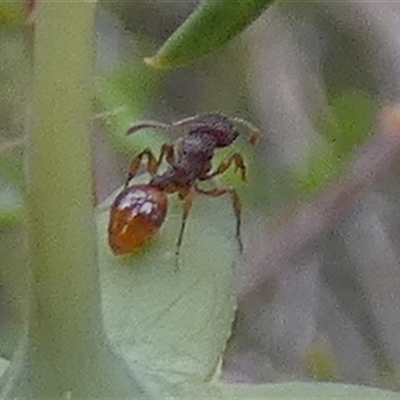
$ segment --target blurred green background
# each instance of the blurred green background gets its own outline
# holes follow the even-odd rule
[[[227,173],[222,182],[239,188],[244,204],[243,232],[246,249],[241,274],[245,276],[259,250],[254,244],[276,222],[312,199],[329,184],[344,175],[350,158],[370,136],[376,111],[382,106],[396,100],[399,93],[400,59],[400,8],[396,3],[362,2],[279,3],[274,5],[248,29],[225,48],[187,67],[165,72],[150,69],[142,59],[151,56],[185,19],[199,1],[101,1],[96,22],[95,97],[93,101],[95,113],[93,136],[96,205],[123,183],[129,159],[146,146],[157,152],[163,142],[177,139],[159,132],[145,131],[128,138],[123,135],[129,125],[143,118],[170,122],[195,114],[215,111],[249,120],[263,131],[261,143],[253,150],[242,140],[216,157],[216,162],[231,151],[242,151],[249,167],[249,185],[243,185],[234,173]],[[396,171],[389,171],[386,182],[365,192],[345,215],[291,266],[290,272],[253,306],[249,317],[238,322],[226,356],[225,377],[229,380],[251,382],[283,381],[295,378],[339,381],[398,388],[397,370],[400,363],[400,276],[398,267],[400,210],[398,204],[399,186]],[[20,250],[23,245],[20,222],[24,212],[24,136],[29,127],[32,66],[31,51],[33,25],[28,22],[23,3],[0,3],[0,296],[0,325],[4,338],[0,347],[4,356],[10,356],[14,338],[12,322],[21,311],[25,281],[22,273],[17,281],[6,272],[11,268],[23,272],[25,259]]]

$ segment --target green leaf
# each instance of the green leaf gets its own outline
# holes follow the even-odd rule
[[[162,143],[162,136],[158,133],[141,132],[135,135],[127,137],[125,133],[129,126],[139,119],[143,119],[143,114],[150,99],[156,92],[162,77],[160,73],[151,72],[141,61],[129,64],[125,64],[115,71],[108,77],[98,79],[96,83],[96,96],[99,112],[116,112],[112,115],[106,118],[104,123],[106,133],[108,133],[114,144],[118,149],[131,155],[132,151],[148,147],[152,148],[158,146]]]
[[[333,383],[314,383],[288,382],[290,383],[255,385],[220,385],[220,386],[227,398],[236,399],[303,399],[322,399],[326,400],[351,399],[378,399],[382,400],[387,399],[400,399],[400,393],[358,385],[352,385]]]
[[[374,112],[374,103],[371,97],[365,92],[357,90],[348,90],[334,95],[330,95],[328,99],[329,103],[329,115],[326,115],[317,122],[318,129],[328,140],[333,150],[336,157],[343,159],[361,144],[364,139],[370,135]]]
[[[273,0],[206,0],[189,17],[184,23],[166,42],[153,57],[146,59],[147,64],[155,68],[170,68],[187,64],[207,54],[223,45],[238,34],[263,12],[264,10]]]
[[[342,160],[338,157],[336,157],[330,146],[326,144],[320,147],[318,153],[312,154],[308,160],[308,164],[306,170],[293,170],[289,172],[298,190],[305,194],[312,194],[323,186],[331,179],[332,179],[338,175],[339,169],[338,167],[342,165]]]
[[[324,340],[324,337],[319,339],[315,339],[306,349],[304,356],[304,361],[305,369],[309,375],[316,380],[321,381],[333,381],[337,376],[337,364],[331,347],[328,341]]]
[[[23,206],[21,193],[16,189],[15,185],[10,184],[4,179],[0,175],[0,227],[11,224],[19,220],[21,216]]]
[[[24,17],[26,18],[24,14],[26,14],[26,10],[24,8],[24,1],[5,1],[0,4],[0,27],[7,26],[21,25],[24,21]]]
[[[0,375],[1,377],[9,365],[9,361],[5,359],[1,358],[0,359]]]
[[[189,216],[181,250],[180,265],[177,271],[175,261],[176,242],[181,220],[181,205],[171,202],[166,221],[157,235],[146,245],[130,256],[117,257],[112,254],[107,241],[108,209],[98,215],[98,228],[100,235],[100,245],[99,254],[105,326],[112,343],[133,368],[140,365],[140,370],[152,371],[170,382],[186,382],[193,379],[201,383],[209,380],[218,372],[221,356],[229,337],[236,304],[234,288],[234,264],[238,257],[238,249],[235,237],[235,220],[229,199],[197,197]]]
[[[0,356],[5,358],[10,359],[17,345],[23,331],[23,326],[26,316],[29,288],[28,252],[26,236],[26,225],[21,223],[17,224],[14,217],[14,223],[7,226],[0,224],[0,298],[2,318],[2,327],[0,331]],[[16,220],[21,222],[21,217]]]
[[[374,113],[374,105],[372,100],[366,92],[352,90],[329,96],[329,112],[325,113],[316,120],[316,124],[317,128],[324,140],[320,147],[308,158],[307,170],[302,170],[290,171],[295,184],[302,193],[311,194],[322,187],[330,180],[336,179],[339,175],[343,166],[353,151],[357,149],[364,140],[370,135],[372,120]]]

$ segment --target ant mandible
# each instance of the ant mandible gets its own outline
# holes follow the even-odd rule
[[[231,188],[221,188],[203,189],[198,186],[198,181],[207,181],[223,173],[232,165],[240,171],[242,180],[246,182],[246,168],[242,155],[236,152],[229,156],[213,171],[211,163],[216,149],[226,147],[232,144],[239,134],[234,123],[240,124],[250,131],[249,141],[253,146],[257,143],[260,133],[255,127],[245,120],[238,118],[232,118],[219,114],[204,114],[183,119],[171,124],[166,124],[152,121],[139,123],[132,126],[125,133],[129,135],[146,128],[159,128],[169,130],[187,126],[191,128],[180,140],[177,147],[166,143],[162,145],[158,160],[148,147],[140,153],[131,161],[128,174],[124,188],[114,201],[111,207],[108,231],[109,235],[109,244],[115,255],[122,255],[130,253],[141,246],[159,230],[164,221],[168,206],[167,194],[177,193],[182,202],[183,214],[175,252],[177,264],[187,219],[196,193],[214,197],[230,194],[236,219],[236,236],[241,253],[243,248],[240,234],[242,205],[236,190]],[[138,173],[144,159],[146,158],[145,169],[151,176],[149,183],[129,185],[131,181]],[[158,170],[164,159],[169,164],[165,172],[158,174]]]

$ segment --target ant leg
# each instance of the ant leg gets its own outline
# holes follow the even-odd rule
[[[235,171],[240,170],[242,180],[247,183],[247,179],[246,175],[247,169],[242,156],[240,153],[234,153],[226,159],[222,161],[215,171],[208,174],[202,177],[199,177],[200,180],[208,180],[218,175],[222,174],[233,164],[235,168]]]
[[[174,163],[175,159],[175,153],[174,148],[172,145],[165,143],[164,143],[161,148],[160,154],[159,158],[157,162],[157,166],[158,168],[161,164],[164,158],[165,157],[168,164],[172,165]]]
[[[257,128],[247,121],[241,118],[235,117],[231,120],[242,125],[247,128],[250,133],[248,140],[251,145],[256,145],[259,141],[261,137],[261,132]]]
[[[163,144],[161,148],[160,155],[157,161],[151,150],[147,148],[137,155],[131,162],[129,167],[128,176],[125,183],[125,187],[127,187],[129,183],[136,175],[142,163],[143,158],[147,157],[146,171],[153,176],[157,173],[158,169],[162,162],[165,155],[167,163],[172,164],[175,158],[174,149],[172,145],[167,144]]]
[[[242,203],[238,194],[235,189],[225,188],[216,188],[205,190],[199,188],[195,185],[195,189],[198,193],[213,197],[218,197],[228,193],[231,197],[233,209],[236,219],[236,238],[238,242],[240,254],[243,252],[243,245],[241,237],[241,219]]]
[[[146,171],[153,175],[157,174],[158,167],[158,162],[151,150],[147,148],[140,153],[134,157],[129,166],[128,174],[127,178],[125,182],[125,189],[129,183],[137,174],[141,165],[143,158],[147,156],[147,160]]]
[[[181,200],[183,201],[182,206],[182,212],[183,210],[182,216],[181,225],[177,242],[176,250],[175,254],[176,260],[176,269],[180,268],[179,267],[179,261],[180,249],[182,244],[184,231],[186,226],[186,221],[192,206],[194,197],[194,191],[192,190]]]

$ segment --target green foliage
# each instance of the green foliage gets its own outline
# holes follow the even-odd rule
[[[220,199],[197,197],[188,220],[177,270],[175,255],[176,243],[181,221],[181,208],[177,201],[171,204],[166,221],[158,234],[146,245],[130,256],[116,257],[111,253],[107,240],[108,211],[100,214],[98,220],[98,229],[101,237],[99,255],[105,326],[110,339],[132,366],[141,365],[150,371],[157,372],[170,381],[185,381],[189,379],[208,382],[217,372],[221,355],[229,336],[235,309],[234,282],[234,265],[238,255],[238,247],[235,237],[235,219],[229,197]]]
[[[359,399],[363,398],[370,399],[399,399],[400,395],[397,393],[374,388],[370,388],[357,385],[351,385],[328,383],[308,383],[292,382],[292,383],[253,385],[232,385],[224,387],[223,391],[227,398],[236,399],[325,399],[329,400],[346,399]]]
[[[13,1],[5,1],[0,4],[0,27],[8,27],[22,24],[24,21],[25,11],[24,6],[24,2],[21,0],[15,0]]]
[[[14,226],[7,233],[3,223],[21,214],[22,203],[17,181],[4,167],[0,180],[0,239],[2,286],[11,282],[19,303],[30,301],[29,324],[20,328],[25,319],[21,312],[15,327],[7,326],[9,332],[0,349],[3,355],[10,357],[3,345],[19,332],[25,333],[0,383],[1,398],[276,398],[348,398],[361,397],[400,398],[397,394],[356,386],[289,383],[274,385],[223,385],[216,382],[223,351],[230,332],[236,305],[234,286],[235,262],[238,258],[234,216],[229,199],[197,198],[189,220],[182,247],[179,270],[175,268],[175,247],[181,219],[181,205],[172,201],[166,222],[159,233],[149,244],[128,257],[114,257],[107,244],[108,203],[94,216],[92,212],[90,145],[88,129],[90,122],[90,87],[83,86],[81,82],[91,82],[92,27],[95,5],[91,2],[41,2],[39,6],[35,29],[35,119],[29,142],[29,187],[27,199],[28,227]],[[250,23],[267,5],[268,1],[219,1],[207,1],[181,30],[175,35],[153,61],[170,66],[188,62],[223,44]],[[112,134],[123,132],[132,120],[143,113],[145,103],[160,78],[138,66],[126,65],[98,84],[98,100],[103,110],[127,109],[107,120]],[[115,143],[125,151],[147,144],[149,139],[128,139],[114,135]],[[357,134],[352,125],[343,124],[354,140]],[[332,146],[331,153],[347,151],[342,147]],[[29,247],[25,243],[25,230],[29,235]],[[0,369],[4,370],[6,362],[0,359]],[[0,5],[0,19],[6,8]],[[98,234],[94,235],[95,216]]]
[[[322,142],[315,151],[308,157],[308,165],[306,169],[301,171],[292,171],[292,178],[299,189],[303,192],[308,194],[313,193],[325,185],[328,181],[338,177],[349,155],[357,148],[370,132],[373,113],[374,108],[372,99],[365,93],[360,91],[349,91],[333,95],[329,101],[329,110],[316,121],[317,130],[321,135]]]
[[[305,369],[311,377],[319,381],[330,381],[334,380],[337,375],[337,367],[334,355],[331,348],[327,342],[321,339],[315,341],[309,345],[305,353],[304,358]]]
[[[273,0],[206,0],[199,7],[185,22],[168,40],[158,51],[156,55],[146,60],[148,64],[155,68],[172,68],[187,64],[217,49],[225,44],[231,39],[238,34],[259,16]]]
[[[19,220],[22,212],[23,203],[21,194],[17,188],[11,183],[0,177],[0,228],[6,226],[15,222]]]
[[[10,191],[22,191],[24,184],[24,177],[22,165],[22,134],[23,124],[26,119],[25,107],[26,96],[29,89],[29,66],[27,48],[23,33],[25,32],[22,23],[26,13],[23,2],[15,2],[0,3],[0,122],[0,204],[5,201],[4,205],[10,212]],[[1,18],[4,18],[4,25],[2,26]],[[6,201],[4,195],[9,199]],[[9,146],[11,142],[14,146]],[[21,204],[19,200],[16,204]]]
[[[347,91],[342,93],[332,96],[328,103],[331,116],[323,118],[317,122],[317,126],[321,134],[325,136],[332,148],[333,156],[339,158],[343,159],[349,155],[352,151],[358,147],[370,132],[374,109],[373,101],[367,93],[359,91]]]
[[[133,121],[142,119],[150,98],[156,93],[161,81],[162,74],[153,72],[141,62],[134,62],[125,64],[111,73],[107,76],[99,78],[96,83],[96,96],[99,112],[111,112],[111,115],[106,118],[104,123],[105,131],[109,134],[112,141],[116,148],[128,154],[130,154],[144,147],[148,147],[153,148],[160,145],[162,138],[161,136],[144,132],[127,138],[124,134]]]

